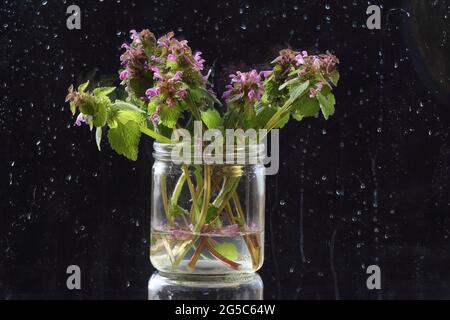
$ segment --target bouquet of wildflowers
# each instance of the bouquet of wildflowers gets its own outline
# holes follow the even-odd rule
[[[200,123],[203,128],[224,131],[228,129],[263,129],[270,130],[283,127],[291,118],[298,121],[321,114],[326,119],[334,113],[335,99],[331,89],[338,84],[339,76],[337,69],[338,59],[330,53],[314,55],[289,49],[282,50],[272,62],[271,70],[239,72],[230,75],[230,81],[222,95],[223,104],[217,97],[209,80],[210,71],[206,72],[200,51],[193,52],[185,40],[177,40],[171,31],[158,39],[148,30],[137,32],[133,30],[131,34],[131,43],[123,43],[122,48],[120,78],[126,98],[112,100],[116,87],[98,87],[90,91],[88,82],[80,85],[77,90],[70,86],[66,101],[70,102],[70,109],[76,117],[75,124],[80,127],[83,123],[94,129],[98,148],[105,133],[112,148],[118,153],[132,160],[137,160],[139,142],[142,134],[147,135],[161,143],[170,144],[175,143],[171,138],[175,130],[182,128],[192,133],[195,122]],[[242,209],[236,191],[240,178],[233,176],[214,182],[214,166],[206,164],[191,166],[183,163],[181,172],[172,194],[168,194],[164,182],[162,192],[163,206],[166,217],[166,224],[158,228],[171,231],[178,245],[172,246],[169,239],[163,239],[161,246],[152,250],[168,250],[172,267],[177,267],[189,251],[193,250],[188,265],[192,269],[205,250],[232,270],[240,267],[233,257],[237,256],[232,245],[219,245],[209,238],[200,234],[214,230],[228,235],[250,228],[243,219]],[[259,254],[260,240],[250,235],[244,238],[254,267],[261,263]],[[190,209],[179,206],[178,199],[181,191],[186,184],[191,196]],[[224,215],[228,217],[230,224],[223,228]],[[184,223],[182,227],[176,221],[178,216],[182,216]]]

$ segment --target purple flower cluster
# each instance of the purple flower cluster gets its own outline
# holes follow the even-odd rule
[[[300,70],[298,73],[300,77],[313,76],[319,74],[323,77],[319,81],[315,83],[314,87],[310,88],[310,92],[309,96],[313,98],[321,91],[324,86],[328,85],[327,79],[329,79],[332,73],[336,70],[336,66],[339,62],[338,58],[327,51],[327,54],[315,55],[308,55],[307,51],[303,51],[295,56],[298,69]]]
[[[286,81],[288,71],[294,69],[298,70],[298,76],[302,78],[315,79],[315,84],[310,89],[309,96],[313,98],[327,85],[334,71],[336,71],[336,67],[339,62],[338,58],[334,55],[328,52],[326,54],[314,55],[309,55],[307,51],[302,51],[300,52],[289,49],[280,50],[280,55],[272,62],[279,66],[278,73],[282,75],[282,82]]]
[[[155,123],[159,120],[159,115],[161,108],[168,107],[172,107],[186,98],[188,87],[203,86],[207,83],[207,78],[203,77],[202,72],[205,60],[201,57],[201,52],[197,52],[193,53],[186,40],[178,40],[174,37],[174,33],[170,32],[156,39],[150,31],[146,30],[139,32],[133,30],[129,33],[132,40],[131,44],[125,43],[121,46],[125,51],[121,56],[121,60],[124,67],[119,73],[119,78],[126,87],[126,91],[145,101],[157,101],[157,107],[153,106],[154,114],[150,115],[150,120]],[[137,81],[129,81],[133,79]]]
[[[119,72],[119,77],[122,81],[134,78],[138,79],[145,75],[146,67],[150,61],[150,57],[146,53],[144,45],[145,44],[150,47],[154,47],[156,40],[154,36],[149,30],[145,30],[140,33],[138,33],[134,30],[130,30],[130,37],[132,40],[132,44],[124,43],[120,47],[126,51],[121,55],[120,59],[124,69]]]
[[[255,70],[248,72],[243,72],[237,71],[236,74],[230,74],[231,83],[225,87],[227,90],[223,93],[223,97],[227,102],[240,100],[241,99],[250,103],[253,103],[260,100],[264,92],[263,83],[262,79],[268,76],[270,72],[266,71],[259,73]]]
[[[174,73],[169,72],[167,73],[161,73],[160,68],[153,66],[151,68],[155,82],[155,87],[149,88],[145,91],[146,98],[144,99],[150,100],[154,97],[158,97],[159,104],[157,105],[154,113],[150,119],[154,124],[159,120],[159,116],[162,106],[170,108],[174,106],[178,102],[180,102],[186,98],[187,94],[187,89],[186,85],[182,81],[183,74],[181,71],[177,71]]]

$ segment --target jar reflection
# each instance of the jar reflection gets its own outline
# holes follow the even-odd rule
[[[155,272],[150,279],[148,285],[148,299],[151,300],[263,300],[263,282],[260,276],[256,273],[241,275],[235,277],[225,276],[190,276],[184,275],[180,277],[165,273]]]

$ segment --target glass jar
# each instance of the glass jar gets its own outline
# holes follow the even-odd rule
[[[242,164],[178,164],[171,159],[174,145],[155,143],[153,156],[155,160],[152,171],[151,226],[150,258],[153,265],[158,271],[173,274],[208,275],[234,275],[256,272],[263,264],[265,196],[265,169],[259,155],[256,161],[248,161],[252,155],[246,148],[246,162]]]

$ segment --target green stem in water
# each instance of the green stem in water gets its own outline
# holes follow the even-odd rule
[[[171,207],[173,207],[177,206],[179,197],[183,187],[186,180],[186,175],[184,171],[179,178],[172,194],[171,201],[170,200]]]
[[[199,237],[196,233],[200,232],[205,222],[210,199],[211,195],[211,167],[205,164],[204,169],[204,188],[203,201],[200,213],[198,220],[193,229],[194,237],[190,240],[182,244],[179,251],[180,251],[175,260],[172,264],[172,269],[175,269],[181,262],[184,257],[191,248],[195,243]]]
[[[173,224],[173,217],[170,215],[168,201],[167,193],[166,180],[166,176],[163,175],[161,178],[161,192],[163,204],[164,211],[169,225],[172,226]]]
[[[191,221],[194,222],[199,214],[198,204],[197,197],[193,183],[190,176],[188,166],[184,163],[182,169],[186,178],[189,190],[191,195],[193,206]]]

